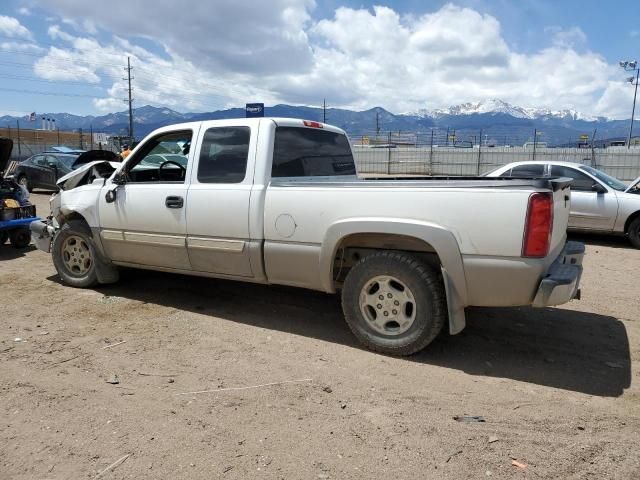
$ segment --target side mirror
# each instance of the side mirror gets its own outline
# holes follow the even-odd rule
[[[117,192],[116,189],[113,189],[106,192],[105,199],[106,203],[113,203],[116,199]]]
[[[594,182],[591,188],[591,190],[599,194],[603,194],[607,192],[607,189],[599,183],[595,182]]]

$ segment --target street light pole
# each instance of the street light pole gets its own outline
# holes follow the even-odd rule
[[[630,148],[634,121],[636,101],[637,96],[638,86],[640,75],[640,67],[638,67],[638,62],[634,60],[635,61],[621,61],[620,66],[626,71],[635,71],[635,84],[633,76],[628,79],[632,85],[636,86],[635,87],[631,119],[628,139],[627,144],[628,149]]]
[[[640,68],[637,68],[636,71],[635,88],[633,104],[630,128],[628,142],[628,148],[630,148],[632,135],[633,127],[635,112],[636,101],[640,72]]]

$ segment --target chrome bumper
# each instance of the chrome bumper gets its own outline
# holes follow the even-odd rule
[[[573,241],[569,241],[562,252],[552,264],[547,272],[546,276],[542,279],[532,305],[535,307],[543,307],[563,304],[575,298],[580,298],[580,293],[579,284],[583,269],[582,262],[585,251],[585,247],[583,243]]]
[[[32,238],[37,248],[47,253],[50,253],[53,237],[55,233],[55,228],[51,225],[44,221],[38,220],[40,221],[35,221],[30,224],[30,229],[32,233]]]

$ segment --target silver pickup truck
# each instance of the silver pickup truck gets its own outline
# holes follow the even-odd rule
[[[534,179],[486,178],[358,179],[348,138],[341,129],[317,122],[292,119],[266,118],[195,122],[159,128],[144,139],[122,164],[101,161],[91,162],[57,181],[61,191],[51,198],[52,217],[46,222],[34,222],[31,227],[38,247],[51,252],[56,270],[66,284],[83,288],[118,280],[118,265],[259,283],[288,285],[332,293],[341,292],[344,315],[355,336],[369,348],[389,354],[410,355],[427,346],[445,326],[452,335],[465,327],[465,306],[561,305],[578,295],[584,245],[565,241],[570,201],[569,178]]]

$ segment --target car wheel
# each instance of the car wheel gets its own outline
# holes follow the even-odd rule
[[[342,306],[347,323],[354,334],[362,343],[372,350],[386,354],[402,356],[413,354],[421,350],[434,340],[443,327],[447,318],[446,298],[442,281],[438,274],[430,267],[412,255],[398,252],[380,252],[365,257],[352,267],[345,280],[342,292]]]
[[[31,193],[33,189],[26,175],[21,173],[16,182],[25,188]]]
[[[54,265],[61,279],[68,285],[80,288],[86,288],[94,286],[98,283],[96,271],[97,254],[89,228],[82,222],[73,220],[64,224],[55,236],[52,247],[52,257]]]
[[[628,231],[629,240],[633,247],[640,249],[640,215],[633,220],[629,226]]]
[[[27,247],[30,243],[31,239],[31,232],[29,228],[20,228],[9,231],[9,238],[11,243],[14,248],[23,248]]]

